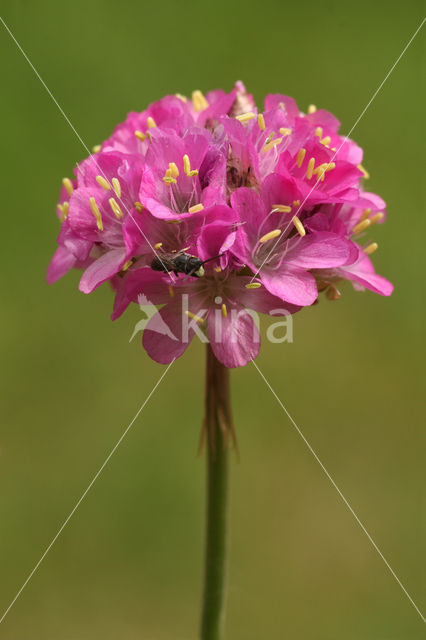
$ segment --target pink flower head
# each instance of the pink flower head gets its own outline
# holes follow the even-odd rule
[[[258,109],[241,81],[231,91],[193,92],[191,100],[181,95],[167,96],[140,113],[133,112],[93,154],[77,166],[75,180],[64,179],[57,208],[61,225],[57,250],[48,268],[47,282],[54,282],[72,268],[83,269],[79,290],[89,293],[108,280],[115,292],[113,319],[119,317],[130,303],[148,303],[158,308],[144,327],[143,346],[154,360],[166,364],[183,353],[194,335],[210,342],[216,357],[228,367],[242,366],[257,356],[261,342],[253,312],[287,315],[316,302],[322,290],[328,299],[338,299],[340,282],[350,280],[356,290],[367,288],[382,295],[390,295],[393,285],[375,273],[370,256],[378,247],[369,237],[370,227],[385,220],[385,204],[379,196],[364,190],[364,179],[369,176],[362,166],[362,150],[352,141],[339,136],[339,122],[331,113],[310,107],[307,114],[301,112],[293,98],[278,93],[266,96],[264,112]]]

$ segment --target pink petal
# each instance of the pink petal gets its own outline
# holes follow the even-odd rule
[[[242,307],[235,307],[228,310],[226,319],[221,313],[214,312],[209,314],[208,327],[208,333],[211,346],[214,353],[220,362],[229,368],[233,368],[246,365],[249,362],[257,357],[260,347],[260,335],[256,325],[251,315]]]
[[[85,270],[79,284],[79,290],[86,294],[90,293],[101,284],[115,275],[119,272],[124,263],[126,258],[124,249],[117,249],[109,251],[96,260]]]
[[[59,246],[54,255],[48,267],[46,279],[47,279],[48,284],[52,284],[65,275],[76,263],[76,259],[74,255],[68,251],[65,247]]]

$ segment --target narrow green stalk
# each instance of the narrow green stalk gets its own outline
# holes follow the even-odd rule
[[[206,437],[207,487],[205,561],[204,585],[200,636],[201,640],[221,640],[223,636],[226,586],[226,562],[228,542],[228,485],[229,441],[233,436],[230,402],[229,370],[218,361],[209,345],[207,347],[205,416],[204,431]]]

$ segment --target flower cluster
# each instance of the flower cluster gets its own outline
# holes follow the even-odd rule
[[[48,283],[54,282],[72,268],[84,269],[79,288],[87,294],[108,280],[115,291],[113,319],[119,317],[131,302],[136,302],[141,294],[160,309],[144,331],[143,344],[151,358],[165,364],[183,353],[193,335],[201,329],[208,337],[216,357],[228,367],[242,366],[257,356],[259,348],[258,330],[248,309],[265,313],[279,308],[288,314],[315,303],[321,290],[332,301],[340,296],[338,284],[349,279],[356,289],[367,288],[382,295],[390,295],[393,285],[375,273],[370,257],[378,245],[365,238],[371,226],[385,220],[385,204],[379,196],[364,190],[363,181],[369,176],[362,166],[362,150],[352,141],[338,135],[339,122],[330,112],[310,106],[306,114],[301,112],[293,99],[278,93],[266,96],[264,112],[260,112],[240,81],[229,94],[219,89],[205,95],[195,90],[191,100],[181,95],[164,97],[140,113],[133,112],[92,155],[77,166],[75,179],[64,178],[57,211],[62,224],[58,240],[59,246],[48,268]],[[191,320],[183,336],[182,315]],[[159,319],[170,330],[156,331]],[[187,307],[181,310],[184,293]]]

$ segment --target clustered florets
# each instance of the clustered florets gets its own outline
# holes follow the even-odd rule
[[[239,82],[229,94],[219,90],[208,93],[194,92],[191,101],[180,95],[164,97],[140,113],[133,112],[93,154],[76,167],[76,179],[64,179],[57,211],[62,224],[58,240],[59,246],[48,268],[48,282],[54,282],[74,267],[84,270],[79,287],[86,294],[109,280],[116,294],[112,319],[119,317],[131,302],[137,302],[140,295],[161,308],[144,331],[143,343],[151,358],[166,364],[183,353],[195,331],[191,327],[185,340],[182,336],[182,296],[186,294],[186,314],[202,326],[216,355],[227,367],[242,366],[258,355],[259,345],[258,333],[248,309],[265,313],[280,307],[290,314],[315,302],[321,290],[330,299],[339,298],[338,282],[350,279],[356,289],[367,288],[382,295],[390,295],[393,285],[375,273],[369,256],[378,246],[363,237],[372,224],[384,222],[385,204],[379,196],[365,191],[362,183],[367,174],[362,165],[362,150],[352,141],[338,135],[339,121],[329,112],[310,106],[307,115],[301,112],[292,98],[278,94],[267,95],[263,113],[257,110],[253,99]],[[194,256],[206,262],[200,270],[188,273],[173,269],[175,258],[182,255]],[[167,331],[157,331],[158,318]]]

